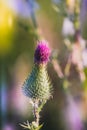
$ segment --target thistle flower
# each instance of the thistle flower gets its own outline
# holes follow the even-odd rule
[[[40,64],[44,64],[48,62],[49,61],[50,51],[50,50],[47,44],[46,43],[48,42],[44,41],[40,41],[35,51],[34,60],[35,63]]]
[[[49,60],[50,52],[50,50],[47,44],[46,43],[48,42],[44,41],[40,41],[35,51],[34,58],[34,66],[31,73],[26,80],[23,86],[23,91],[25,95],[32,99],[36,99],[40,101],[41,100],[46,100],[50,98],[51,94],[51,83],[50,83],[48,75],[46,69],[46,65]]]

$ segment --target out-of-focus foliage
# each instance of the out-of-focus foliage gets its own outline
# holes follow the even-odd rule
[[[15,26],[13,24],[13,17],[10,9],[5,6],[6,5],[0,4],[0,55],[4,55],[8,53],[12,48],[12,44],[13,32],[13,27],[11,26]]]
[[[0,116],[2,116],[1,122],[2,128],[1,130],[8,130],[8,128],[14,130],[19,130],[22,128],[18,124],[28,119],[29,117],[29,122],[33,120],[33,117],[31,111],[31,106],[25,97],[22,96],[21,88],[24,81],[27,76],[31,71],[33,60],[34,50],[37,39],[42,38],[47,39],[52,50],[52,56],[49,58],[51,59],[48,65],[48,72],[50,77],[51,77],[54,88],[53,98],[46,104],[43,110],[40,123],[44,122],[42,129],[49,130],[57,130],[59,129],[64,130],[73,128],[74,125],[76,126],[76,123],[74,123],[72,127],[72,122],[76,121],[76,114],[71,113],[71,110],[79,111],[79,117],[78,115],[80,124],[87,124],[87,65],[86,61],[87,53],[87,48],[86,33],[87,27],[86,29],[87,11],[87,1],[85,0],[42,0],[1,0],[0,3],[0,88],[2,99],[3,100],[6,110],[5,112],[2,106]],[[30,8],[29,2],[33,3],[32,8]],[[69,117],[66,121],[66,114]],[[69,121],[72,121],[70,126]],[[81,7],[80,5],[79,1],[81,3]],[[0,105],[3,106],[3,104]]]

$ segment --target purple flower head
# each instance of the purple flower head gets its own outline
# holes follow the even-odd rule
[[[40,41],[39,40],[38,45],[35,51],[34,58],[34,62],[38,64],[44,64],[48,62],[49,61],[50,51],[51,53],[49,46],[48,48],[48,43],[45,41]]]

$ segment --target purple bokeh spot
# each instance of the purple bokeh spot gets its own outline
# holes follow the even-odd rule
[[[83,23],[87,18],[87,0],[83,0],[82,2],[80,15],[81,24],[83,24]]]
[[[32,13],[32,10],[35,12],[39,7],[38,3],[34,0],[9,0],[9,2],[7,2],[7,4],[9,7],[14,13],[15,14],[21,16],[25,18],[31,17]]]

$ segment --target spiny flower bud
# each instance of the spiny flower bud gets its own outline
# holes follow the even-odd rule
[[[35,51],[34,59],[34,63],[35,63],[31,73],[26,80],[23,86],[23,91],[25,95],[32,99],[45,100],[49,99],[51,95],[51,93],[52,87],[50,82],[49,79],[46,69],[46,63],[48,62],[50,54],[50,50],[48,46],[46,45],[45,41],[43,42],[44,41],[40,41]]]

